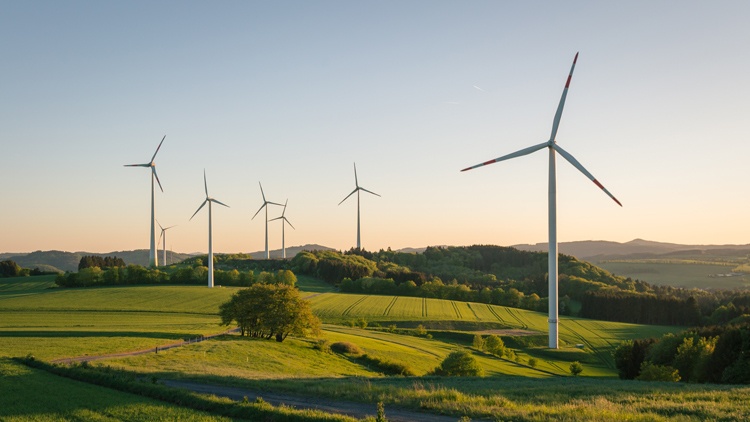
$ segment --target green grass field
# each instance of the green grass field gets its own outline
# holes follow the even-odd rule
[[[675,416],[685,420],[734,419],[749,415],[744,400],[749,388],[628,383],[617,380],[610,352],[624,339],[660,336],[678,328],[646,326],[568,318],[560,319],[561,350],[544,348],[547,325],[545,314],[512,308],[434,299],[338,294],[313,279],[299,283],[312,289],[302,294],[311,300],[315,312],[325,321],[324,336],[331,342],[346,341],[358,345],[370,357],[401,363],[412,369],[419,377],[387,377],[357,357],[318,351],[311,339],[288,339],[283,343],[229,335],[184,347],[132,357],[96,361],[91,365],[105,365],[159,378],[189,379],[203,382],[366,402],[425,409],[458,416],[527,420],[566,419],[608,419],[659,420]],[[0,354],[5,357],[33,355],[44,360],[89,354],[93,355],[150,348],[184,338],[222,332],[229,327],[220,326],[216,309],[237,289],[173,286],[139,286],[81,289],[50,289],[49,280],[32,279],[0,281]],[[425,377],[450,351],[463,348],[470,350],[485,370],[488,377],[468,379]],[[43,408],[37,413],[14,407],[2,414],[17,420],[71,419],[99,419],[111,406],[88,406],[71,398],[69,409]],[[473,332],[498,332],[517,353],[519,362],[499,358],[471,349]],[[68,388],[65,380],[33,370],[23,377],[45,379],[52,389]],[[181,417],[178,409],[164,410],[167,420],[199,420],[212,417],[191,411]],[[569,363],[576,360],[584,364],[583,380],[567,377]],[[0,394],[14,403],[34,396],[34,391],[22,390]],[[139,419],[126,414],[134,410],[125,405],[113,413],[112,419]],[[343,324],[363,319],[380,329],[352,328]],[[427,326],[434,338],[416,335],[408,327]],[[27,371],[18,365],[4,363],[3,370],[9,373]],[[530,356],[540,361],[536,370],[526,365]],[[160,412],[149,404],[142,405],[146,412]],[[80,408],[86,413],[79,415],[70,413]],[[388,325],[400,327],[389,332]]]
[[[724,277],[716,275],[729,273],[737,265],[733,263],[728,264],[673,261],[668,262],[664,261],[633,260],[631,261],[605,261],[597,263],[597,265],[617,275],[638,279],[656,285],[690,288],[711,289],[733,289],[738,288],[745,289],[750,288],[750,273],[742,276]]]

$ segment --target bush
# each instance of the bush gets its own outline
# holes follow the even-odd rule
[[[434,375],[447,376],[483,376],[484,370],[469,352],[461,350],[462,351],[455,351],[450,353],[434,371]]]
[[[331,345],[328,339],[320,339],[313,344],[313,349],[318,350],[325,353],[332,353]]]
[[[477,334],[474,336],[472,344],[474,348],[478,350],[483,351],[485,347],[485,341],[484,339],[481,335]]]
[[[360,355],[365,352],[358,346],[352,343],[348,342],[337,342],[330,345],[330,349],[337,353],[345,354]]]
[[[497,356],[501,357],[505,354],[506,348],[504,343],[501,338],[495,335],[490,335],[485,339],[484,344],[484,349],[488,352]]]
[[[411,367],[406,364],[377,357],[373,357],[365,354],[358,358],[366,364],[374,367],[387,375],[417,376],[416,372]]]
[[[659,381],[678,382],[680,379],[679,371],[671,366],[653,364],[647,361],[642,364],[640,371],[640,375],[635,379],[642,381]]]
[[[577,361],[576,361],[572,363],[571,364],[569,368],[571,374],[575,377],[579,376],[583,371],[583,366]]]
[[[533,368],[537,368],[536,367],[538,364],[538,362],[536,358],[530,357],[528,360],[528,365]]]

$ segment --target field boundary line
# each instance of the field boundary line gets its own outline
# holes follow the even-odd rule
[[[64,358],[52,360],[49,363],[55,363],[68,364],[76,362],[86,362],[96,360],[112,358],[127,357],[141,355],[149,353],[156,353],[162,351],[194,344],[220,336],[237,332],[241,329],[238,327],[220,333],[192,338],[185,341],[157,346],[154,348],[143,349],[135,351],[122,352],[100,355],[87,355],[69,358]]]

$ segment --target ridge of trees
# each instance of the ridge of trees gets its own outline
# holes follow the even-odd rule
[[[126,265],[125,261],[121,258],[117,258],[116,256],[111,257],[107,256],[106,257],[90,255],[81,257],[80,261],[78,265],[79,272],[81,269],[93,267],[105,268],[116,267],[125,267]]]
[[[38,275],[55,274],[56,272],[45,271],[41,269],[37,268],[30,269],[26,268],[23,268],[14,261],[9,259],[0,261],[0,278],[19,277],[36,276]]]

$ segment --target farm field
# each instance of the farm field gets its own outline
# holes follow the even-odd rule
[[[355,357],[316,350],[312,339],[288,339],[283,343],[227,335],[185,347],[130,357],[93,361],[91,365],[113,367],[160,379],[184,379],[209,384],[235,386],[254,390],[343,399],[372,404],[381,400],[388,406],[420,409],[459,416],[524,420],[567,419],[605,419],[666,420],[670,414],[683,420],[740,419],[750,416],[744,400],[750,389],[742,387],[626,382],[616,380],[609,352],[622,340],[660,335],[678,328],[645,326],[568,318],[561,319],[562,349],[553,351],[537,345],[546,343],[546,315],[512,308],[443,300],[385,296],[367,296],[332,293],[319,284],[314,292],[302,293],[312,301],[314,310],[324,321],[324,337],[331,342],[353,342],[370,357],[398,362],[412,368],[417,377],[389,377]],[[42,359],[148,348],[191,336],[224,332],[215,313],[219,304],[228,299],[236,289],[174,286],[142,286],[60,290],[41,286],[38,280],[29,279],[28,290],[15,280],[12,289],[0,281],[0,291],[13,294],[0,294],[0,332],[3,356],[24,356],[30,352]],[[470,350],[485,370],[488,377],[464,379],[426,376],[450,351],[463,348]],[[473,332],[501,334],[518,355],[520,363],[471,350]],[[24,373],[23,383],[41,378],[53,388],[80,391],[66,383],[77,383],[1,360],[4,373]],[[214,416],[178,409],[157,410],[180,420],[223,420]],[[65,410],[41,408],[38,418],[76,418]],[[570,361],[582,361],[585,372],[577,380],[566,376]],[[36,415],[19,408],[8,408],[11,413],[16,420],[33,420]],[[80,405],[87,420],[110,408]],[[2,395],[11,403],[34,394],[25,390]],[[411,328],[423,323],[434,337],[418,336]],[[369,322],[368,330],[340,324],[358,319]],[[536,369],[526,366],[529,356],[540,361]]]
[[[730,273],[732,268],[736,267],[736,263],[721,264],[717,263],[683,262],[676,261],[666,262],[643,260],[633,260],[629,261],[603,261],[595,264],[614,274],[644,281],[656,285],[691,288],[712,289],[732,289],[739,288],[743,289],[750,288],[750,274],[728,277],[716,275]]]

